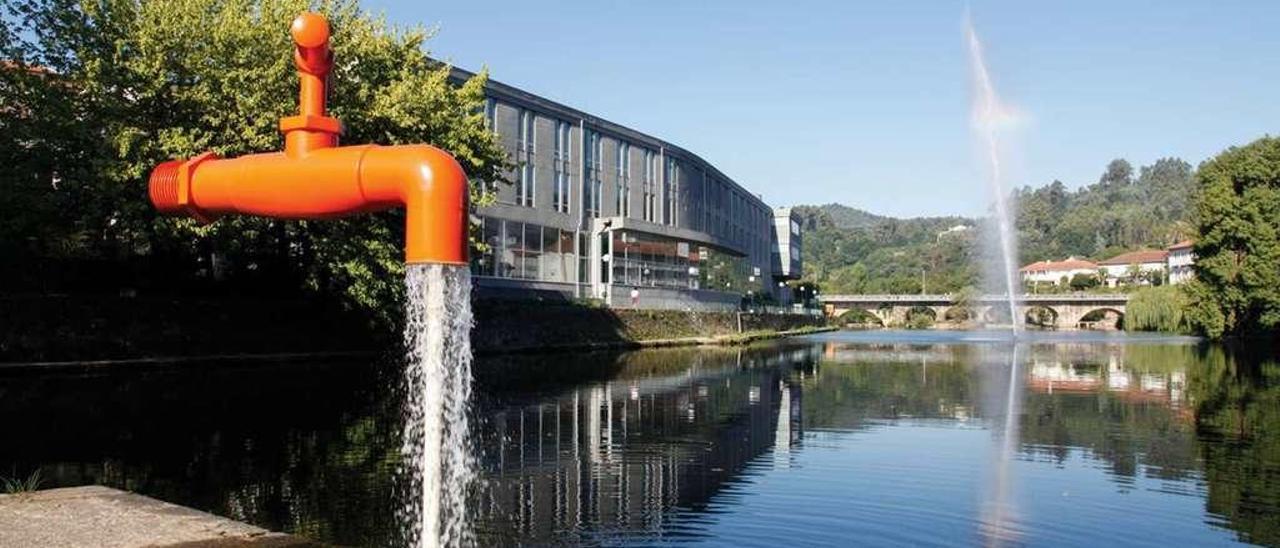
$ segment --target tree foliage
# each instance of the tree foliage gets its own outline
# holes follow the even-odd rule
[[[27,272],[7,271],[0,274],[18,285],[34,266],[59,260],[146,263],[145,271],[161,276],[160,264],[213,277],[271,277],[286,285],[344,297],[350,303],[370,310],[394,301],[400,293],[402,212],[323,222],[282,221],[254,218],[227,218],[203,227],[192,221],[156,217],[147,200],[145,177],[158,162],[211,151],[223,156],[278,150],[282,143],[276,120],[297,111],[297,83],[288,26],[300,11],[317,8],[331,19],[336,63],[331,76],[330,110],[348,129],[343,142],[391,144],[426,142],[455,154],[473,181],[473,204],[489,199],[475,182],[498,179],[505,157],[482,116],[484,74],[455,86],[446,68],[425,56],[426,30],[394,28],[346,0],[314,4],[301,0],[107,0],[80,3],[70,0],[9,0],[0,34],[0,55],[14,62],[0,77],[0,173],[9,199],[0,201],[0,245],[7,257],[21,257]]]
[[[1071,191],[1059,180],[1038,188],[1025,187],[1013,192],[1018,212],[1016,223],[1021,261],[1059,260],[1069,256],[1103,258],[1139,248],[1166,246],[1191,235],[1188,198],[1194,185],[1194,170],[1186,161],[1166,157],[1135,171],[1130,163],[1120,158],[1109,163],[1097,183]],[[983,259],[978,241],[985,221],[952,216],[899,219],[879,216],[838,204],[796,207],[805,235],[803,252],[806,275],[824,284],[832,293],[918,293],[921,289],[921,270],[929,292],[954,292],[980,283],[974,261]],[[1076,280],[1076,290],[1094,288],[1083,278]],[[945,232],[956,225],[972,227],[966,231]]]
[[[795,209],[804,231],[803,257],[805,276],[817,282],[829,293],[918,293],[924,289],[932,293],[954,292],[977,283],[973,257],[976,251],[974,221],[963,217],[931,217],[908,219],[881,217],[843,206],[829,204],[822,206],[800,206]],[[968,226],[968,230],[945,232],[955,226]]]
[[[1126,307],[1124,326],[1127,331],[1185,332],[1188,328],[1186,313],[1188,302],[1187,296],[1180,287],[1166,285],[1157,287],[1144,287],[1132,293]]]
[[[1145,247],[1164,247],[1190,235],[1188,198],[1194,185],[1194,172],[1190,164],[1178,158],[1162,158],[1151,165],[1142,167],[1135,178],[1132,166],[1122,158],[1110,162],[1096,183],[1070,192],[1060,180],[1036,189],[1025,187],[1015,192],[1018,214],[1017,223],[1020,251],[1023,261],[1058,260],[1068,256],[1106,258],[1122,252]]]
[[[1280,326],[1280,138],[1265,137],[1242,147],[1232,147],[1202,165],[1198,172],[1195,208],[1195,225],[1198,235],[1194,246],[1196,280],[1189,289],[1192,301],[1191,319],[1198,329],[1211,336],[1273,334]]]

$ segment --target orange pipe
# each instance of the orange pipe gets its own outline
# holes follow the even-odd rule
[[[149,197],[157,209],[168,214],[184,214],[208,223],[225,214],[244,214],[286,219],[325,219],[404,206],[406,210],[406,263],[467,264],[468,185],[464,171],[454,158],[442,150],[426,145],[336,147],[342,124],[325,114],[326,79],[332,63],[328,25],[322,16],[305,12],[293,21],[291,31],[296,45],[295,60],[300,76],[300,115],[281,119],[281,129],[285,134],[285,152],[248,155],[230,159],[219,159],[208,153],[189,160],[164,162],[154,169],[149,180]]]

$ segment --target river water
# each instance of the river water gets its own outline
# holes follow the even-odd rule
[[[1079,334],[1035,335],[1015,349],[998,333],[873,331],[822,334],[741,348],[699,348],[478,358],[473,427],[480,480],[466,496],[477,541],[484,545],[645,545],[689,542],[716,545],[1224,545],[1238,543],[1280,545],[1280,366],[1273,355],[1259,356],[1173,337]],[[299,363],[243,362],[68,372],[0,372],[0,476],[23,476],[40,466],[45,487],[102,483],[329,543],[382,546],[397,541],[396,478],[400,464],[398,362],[348,359]]]

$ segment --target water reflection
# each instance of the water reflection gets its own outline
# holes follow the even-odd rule
[[[863,334],[835,334],[746,348],[680,349],[495,358],[478,365],[477,433],[483,482],[470,497],[482,544],[646,544],[698,539],[726,545],[825,544],[1116,544],[1220,544],[1239,541],[1278,546],[1280,537],[1280,369],[1273,357],[1164,339],[1058,338],[1013,347],[959,334],[890,334],[876,341]],[[9,442],[0,447],[0,475],[23,475],[40,465],[49,486],[105,483],[331,543],[384,546],[395,542],[391,503],[398,452],[394,364],[337,363],[86,373],[0,376],[0,426]]]
[[[744,468],[774,447],[788,447],[800,439],[801,409],[786,381],[793,371],[802,376],[814,372],[816,346],[806,345],[738,349],[665,350],[628,354],[611,379],[564,388],[544,387],[546,392],[532,396],[510,390],[505,383],[490,386],[491,392],[511,394],[485,403],[491,410],[483,462],[490,475],[477,504],[482,543],[524,542],[628,542],[701,536],[696,528],[670,528],[668,516],[677,509],[698,512],[742,475]],[[559,368],[564,364],[524,358],[524,368]]]

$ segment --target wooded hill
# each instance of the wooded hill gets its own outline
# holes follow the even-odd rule
[[[1012,192],[1018,213],[1016,223],[1019,239],[1020,264],[1073,256],[1098,260],[1138,248],[1161,248],[1193,235],[1188,212],[1194,185],[1194,168],[1182,159],[1166,158],[1136,170],[1125,159],[1112,160],[1096,182],[1071,191],[1059,180],[1037,188],[1023,187]],[[882,216],[840,204],[796,207],[804,232],[803,258],[806,278],[830,293],[918,293],[923,289],[929,292],[955,292],[980,283],[978,267],[985,220],[956,216],[900,219]]]

